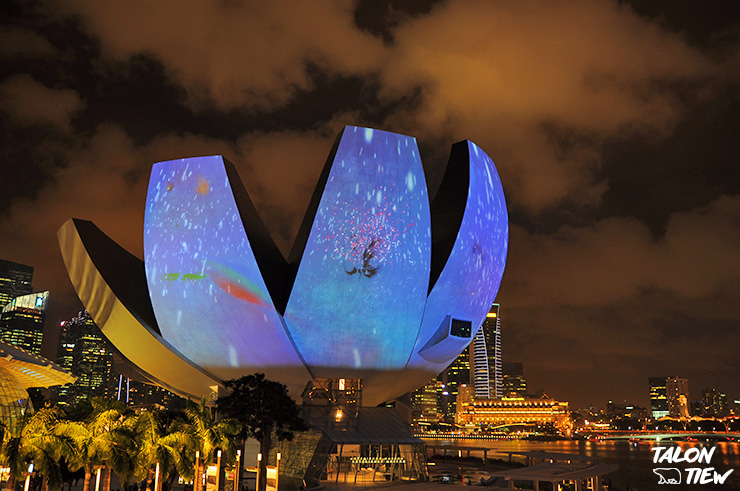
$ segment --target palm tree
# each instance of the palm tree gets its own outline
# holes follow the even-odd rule
[[[110,486],[110,468],[114,467],[123,480],[130,477],[133,473],[133,459],[129,457],[134,441],[134,435],[123,411],[123,406],[115,401],[94,397],[91,401],[91,411],[83,421],[66,421],[59,424],[58,433],[75,442],[75,452],[68,462],[71,469],[84,468],[85,474],[83,491],[88,491],[94,467],[107,464],[105,470],[104,489],[109,490]]]
[[[236,452],[235,440],[241,428],[239,422],[232,418],[216,420],[211,409],[206,404],[203,398],[199,405],[189,401],[185,411],[188,421],[176,425],[176,429],[188,435],[189,446],[185,449],[188,459],[192,464],[190,468],[194,467],[196,450],[200,455],[200,464],[194,479],[201,474],[200,468],[209,464],[218,450],[222,451],[225,462],[231,462],[235,460]],[[189,477],[191,475],[189,471],[185,476]],[[199,491],[196,486],[195,491]]]
[[[171,484],[175,476],[187,473],[189,465],[186,459],[186,448],[192,444],[190,436],[186,433],[177,429],[169,431],[158,414],[148,411],[143,411],[137,416],[136,431],[137,437],[140,443],[137,459],[137,469],[139,477],[146,477],[159,466],[159,484],[166,480]]]
[[[74,442],[67,436],[59,432],[59,426],[64,413],[58,407],[48,405],[31,415],[25,415],[17,421],[14,430],[5,433],[2,445],[2,459],[10,468],[10,477],[8,481],[7,489],[12,490],[17,479],[22,479],[27,471],[29,464],[33,463],[36,471],[43,475],[43,489],[61,489],[62,481],[61,460],[71,458],[75,451]]]

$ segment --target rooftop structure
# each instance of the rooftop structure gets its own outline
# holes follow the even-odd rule
[[[30,404],[26,389],[36,387],[48,387],[75,382],[75,378],[70,372],[41,356],[0,341],[0,420],[10,427],[23,413]]]

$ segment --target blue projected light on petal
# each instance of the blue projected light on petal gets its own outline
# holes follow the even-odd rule
[[[140,370],[181,393],[200,398],[203,386],[211,389],[226,380],[257,372],[287,385],[296,400],[316,377],[363,379],[362,404],[377,405],[415,389],[443,370],[469,344],[492,305],[502,279],[508,244],[508,220],[502,185],[492,159],[474,144],[466,140],[453,145],[448,167],[436,196],[431,203],[415,138],[374,129],[347,126],[330,153],[289,258],[285,258],[275,244],[239,180],[234,166],[220,156],[199,157],[156,163],[152,170],[145,211],[144,264],[124,251],[89,222],[71,221],[60,236],[60,244],[72,281],[110,332],[119,333],[117,347],[137,359],[125,334],[132,325],[154,343],[151,353],[170,353],[171,367],[148,364]],[[106,311],[97,299],[109,299],[113,291],[124,300],[105,304],[135,309],[123,316]],[[102,258],[114,255],[127,258],[131,273]],[[93,276],[85,264],[100,268]]]
[[[144,242],[146,274],[152,303],[163,337],[194,362],[213,373],[228,378],[247,369],[270,371],[269,367],[294,366],[304,379],[308,375],[287,335],[280,316],[274,308],[248,240],[232,191],[222,157],[215,156],[184,159],[155,164],[150,182],[147,201]]]
[[[475,144],[468,141],[469,177],[468,195],[462,220],[454,245],[440,276],[429,295],[420,334],[409,367],[416,367],[431,364],[438,366],[432,370],[441,371],[470,343],[493,303],[503,276],[508,243],[508,219],[502,185],[491,158]],[[474,329],[465,336],[459,336],[454,333],[454,321],[469,323]],[[441,335],[440,328],[445,330],[445,336]]]
[[[286,321],[298,349],[314,373],[324,372],[319,367],[346,367],[360,370],[369,369],[402,368],[406,364],[420,325],[427,290],[431,239],[428,196],[415,138],[371,129],[347,127],[339,144],[313,224],[286,311]]]

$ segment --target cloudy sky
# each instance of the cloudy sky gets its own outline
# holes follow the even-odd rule
[[[89,219],[119,243],[141,258],[144,201],[151,163],[187,156],[221,154],[232,160],[277,242],[287,252],[334,138],[345,124],[376,127],[417,137],[432,193],[439,184],[451,143],[472,139],[494,159],[504,184],[510,214],[510,247],[500,294],[504,361],[522,361],[532,390],[540,389],[575,406],[604,406],[608,399],[648,404],[647,377],[678,374],[689,379],[694,400],[709,386],[740,399],[740,19],[726,1],[403,1],[209,2],[193,1],[125,2],[18,0],[0,6],[0,258],[35,266],[34,288],[51,290],[50,327],[81,309],[59,255],[55,231],[70,217]],[[44,341],[47,355],[53,354],[51,337]]]

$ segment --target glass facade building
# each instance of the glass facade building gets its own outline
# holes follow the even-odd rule
[[[473,341],[471,355],[471,366],[473,370],[473,384],[475,388],[475,397],[479,399],[501,398],[503,394],[501,350],[501,334],[499,313],[500,309],[499,304],[494,304],[491,308]]]
[[[13,299],[20,296],[32,293],[32,289],[33,267],[6,260],[0,259],[0,310]]]
[[[519,362],[507,362],[502,364],[503,380],[503,397],[510,397],[527,398],[527,382],[523,372],[523,364]]]
[[[92,397],[112,397],[113,370],[113,353],[106,340],[92,319],[86,311],[82,311],[76,317],[62,322],[61,327],[57,359],[57,363],[63,367],[70,370],[77,378],[76,383],[55,388],[55,396],[60,403],[67,404],[76,404],[79,400]]]
[[[669,416],[681,418],[688,418],[691,416],[690,411],[690,402],[688,380],[676,376],[665,379]]]
[[[453,422],[455,417],[458,393],[461,386],[465,386],[472,385],[471,362],[471,356],[470,354],[472,342],[452,363],[446,370],[439,374],[438,380],[442,383],[438,385],[438,407],[443,419],[447,422]]]
[[[46,291],[16,297],[3,307],[0,317],[0,340],[40,355],[43,333],[45,315],[50,292]]]
[[[654,420],[669,415],[669,411],[667,394],[666,381],[667,377],[650,377],[648,381],[649,383],[650,400],[651,408],[651,416]]]

